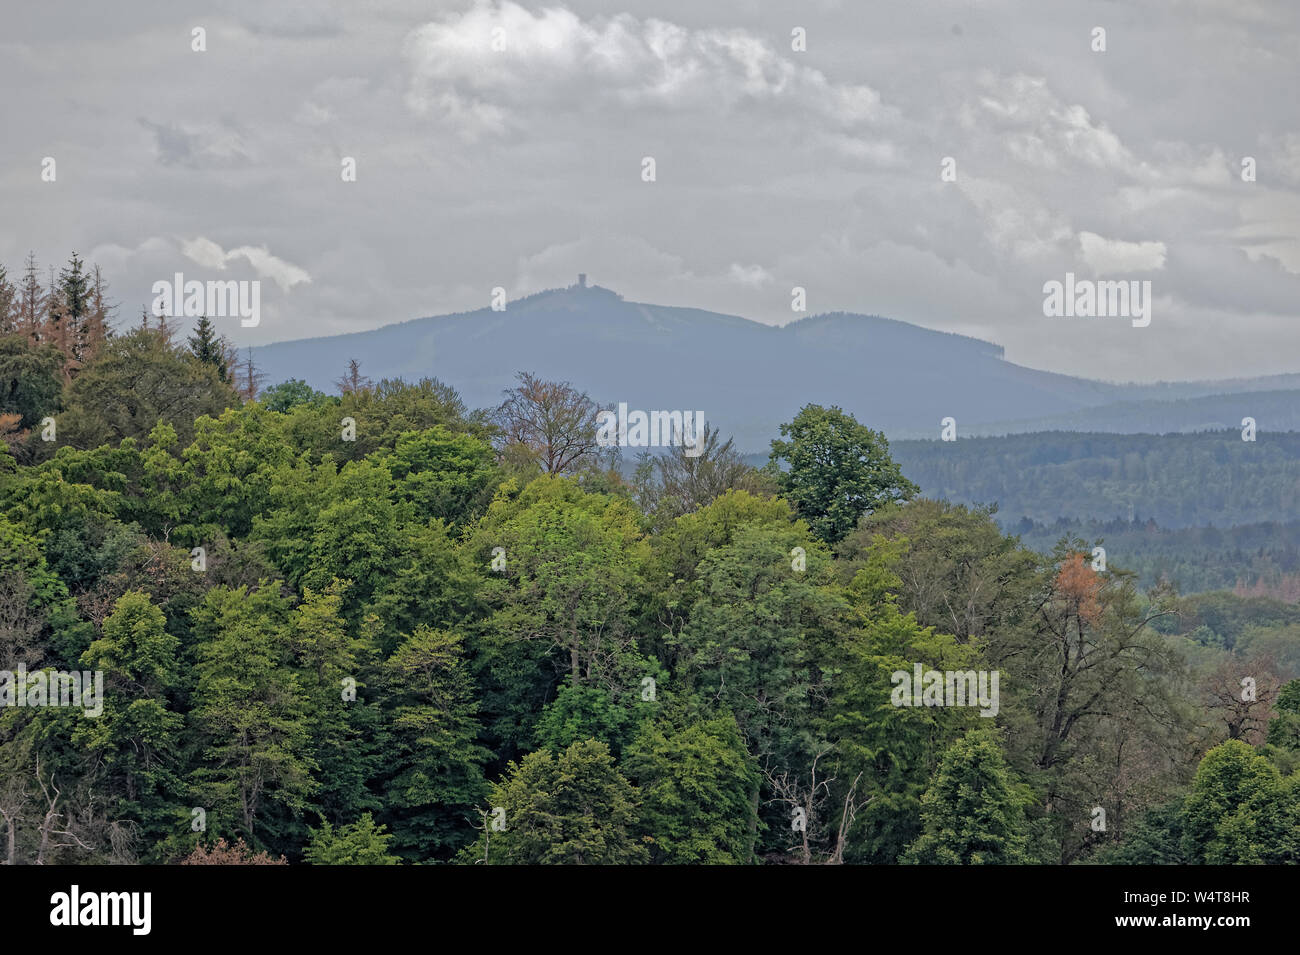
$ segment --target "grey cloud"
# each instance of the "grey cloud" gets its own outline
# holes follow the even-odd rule
[[[1257,0],[1153,0],[1139,9],[1116,3],[1045,4],[1016,0],[932,4],[627,2],[557,0],[516,5],[409,1],[223,5],[202,16],[153,0],[84,9],[54,0],[16,7],[0,40],[0,85],[20,91],[6,116],[24,150],[0,163],[0,261],[15,269],[31,247],[45,263],[95,248],[127,316],[148,300],[148,282],[191,264],[171,237],[205,237],[224,249],[262,249],[311,276],[285,292],[270,282],[262,326],[227,330],[242,344],[353,330],[484,305],[496,284],[517,295],[572,282],[577,270],[633,299],[704,307],[775,323],[790,321],[789,287],[807,286],[811,311],[845,308],[993,338],[1018,362],[1112,380],[1194,378],[1294,371],[1300,323],[1300,106],[1294,95],[1294,50],[1300,41],[1300,7]],[[1165,245],[1165,266],[1153,272],[1158,305],[1150,329],[1044,320],[1042,283],[1088,267],[1080,235]],[[515,34],[516,56],[484,49],[495,24]],[[41,184],[35,163],[45,154],[60,157],[59,184]],[[201,22],[209,31],[208,53],[191,52],[188,28]],[[1107,27],[1109,52],[1088,51],[1088,30]],[[957,158],[958,183],[939,182],[941,157]],[[640,182],[640,158],[657,157],[658,182]],[[339,181],[343,155],[357,158],[358,182]],[[1242,183],[1238,163],[1256,156],[1259,181]],[[792,27],[807,28],[807,52],[790,49]],[[243,256],[227,266],[243,278],[257,275]]]

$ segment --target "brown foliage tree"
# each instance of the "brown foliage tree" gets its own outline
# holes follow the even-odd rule
[[[596,439],[598,407],[585,393],[580,393],[567,382],[550,382],[521,371],[517,376],[519,385],[504,392],[505,398],[494,414],[495,422],[501,430],[504,456],[511,457],[524,450],[548,474],[574,473],[596,459],[598,448]]]
[[[267,852],[253,853],[241,838],[232,845],[222,838],[209,848],[198,844],[192,852],[181,861],[180,865],[288,865],[287,861],[283,855],[278,859],[274,859]]]

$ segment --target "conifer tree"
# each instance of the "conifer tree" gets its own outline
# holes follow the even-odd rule
[[[78,358],[83,365],[98,357],[108,337],[110,320],[110,315],[114,307],[110,305],[107,297],[108,285],[102,274],[100,267],[97,264],[94,268],[88,307],[81,329],[81,335],[78,344]]]
[[[42,289],[38,276],[39,269],[33,252],[29,252],[19,291],[19,330],[25,333],[33,343],[39,341],[42,322],[42,313],[45,306],[46,296]]]
[[[69,260],[69,264],[60,271],[58,287],[66,313],[70,323],[70,330],[79,326],[89,311],[93,294],[91,275],[85,271],[84,263],[75,251]]]
[[[187,339],[190,352],[199,362],[213,366],[217,370],[218,376],[223,383],[231,384],[231,372],[228,364],[227,347],[224,338],[216,333],[213,324],[206,316],[201,316],[195,327],[194,334]]]
[[[9,280],[6,268],[0,263],[0,335],[11,334],[19,328],[19,314],[18,310],[19,296],[17,287]]]
[[[349,360],[347,372],[334,382],[342,395],[355,394],[368,391],[372,388],[372,381],[367,377],[360,374],[360,362],[354,358]]]
[[[386,833],[383,826],[376,826],[372,815],[368,812],[363,814],[355,824],[342,826],[335,830],[327,820],[319,830],[312,830],[310,843],[304,854],[306,863],[313,865],[350,865],[359,866],[400,864],[400,859],[390,853],[388,845],[393,836]]]
[[[266,375],[257,369],[253,356],[253,351],[250,345],[246,350],[246,356],[238,365],[235,387],[236,391],[244,401],[255,401]]]

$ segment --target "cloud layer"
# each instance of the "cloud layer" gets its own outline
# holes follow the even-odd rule
[[[864,7],[835,0],[712,7],[676,0],[641,3],[390,2],[266,5],[242,0],[202,17],[150,0],[132,0],[69,17],[61,2],[19,7],[0,40],[0,81],[17,90],[0,167],[0,261],[16,270],[29,249],[55,263],[74,249],[104,265],[125,318],[136,313],[156,279],[204,270],[269,282],[261,327],[222,329],[242,344],[334,333],[486,305],[495,285],[514,297],[573,281],[578,271],[632,299],[699,306],[776,323],[790,321],[790,288],[806,287],[809,311],[858,310],[993,339],[1021,363],[1113,380],[1196,378],[1294,371],[1300,334],[1300,108],[1294,95],[1294,50],[1300,39],[1300,7],[1233,0],[1153,0],[1138,11],[1108,2],[1055,6],[1000,0]],[[1155,304],[1151,327],[1043,320],[1041,286],[1066,273],[1151,279]],[[39,159],[58,158],[58,182],[40,181]],[[208,51],[191,51],[190,29],[205,26]],[[1089,48],[1096,25],[1107,29],[1106,53]],[[356,160],[356,182],[341,177],[345,156]],[[655,158],[655,181],[642,180],[644,158]]]

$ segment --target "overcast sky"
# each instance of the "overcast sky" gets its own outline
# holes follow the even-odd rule
[[[1300,4],[1290,0],[1144,0],[1140,3],[983,0],[609,3],[309,2],[130,0],[91,4],[44,0],[7,6],[0,38],[0,261],[16,272],[30,248],[43,264],[64,262],[73,249],[105,268],[123,318],[138,316],[159,278],[262,279],[263,319],[256,330],[225,318],[220,330],[241,344],[332,334],[487,305],[494,285],[514,297],[573,282],[578,271],[633,300],[708,308],[776,324],[791,320],[791,287],[807,288],[808,314],[836,310],[872,313],[998,341],[1019,364],[1113,380],[1184,379],[1300,371]],[[1044,318],[1042,285],[1071,271],[1081,278],[1150,279],[1154,300],[1151,325],[1135,329],[1127,319]],[[357,182],[341,181],[342,157],[356,157]],[[944,156],[956,159],[957,182],[939,180]],[[43,157],[56,158],[57,181],[41,182]],[[644,156],[656,158],[656,182],[641,181]],[[207,52],[192,51],[192,28],[205,28]],[[1241,160],[1255,158],[1257,181],[1242,182]],[[1105,28],[1106,52],[1093,52],[1093,27]],[[791,49],[794,29],[806,31],[806,51]],[[430,369],[454,384],[454,369]]]

